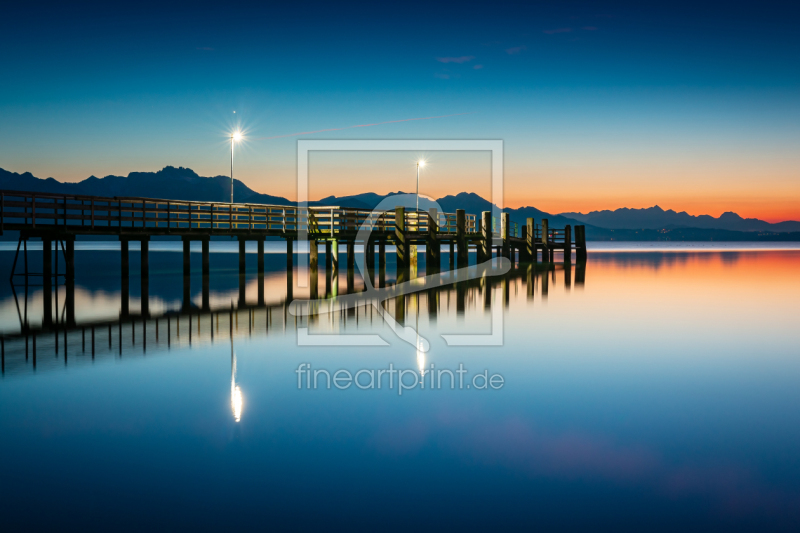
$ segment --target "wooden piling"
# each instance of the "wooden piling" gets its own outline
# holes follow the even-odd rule
[[[576,260],[581,263],[585,263],[587,261],[588,255],[586,247],[585,229],[585,225],[577,225],[575,228],[576,233],[575,237],[576,253]]]
[[[120,243],[121,247],[121,313],[124,317],[129,315],[129,241],[126,239],[122,239]]]
[[[438,210],[434,208],[429,209],[428,232],[426,246],[426,273],[431,274],[439,272],[441,264],[441,259],[440,255],[441,249],[441,245],[438,239]]]
[[[468,244],[466,238],[466,215],[464,209],[456,209],[456,233],[457,255],[457,259],[458,267],[461,268],[468,266]]]
[[[258,286],[258,305],[264,305],[264,293],[265,289],[264,285],[265,277],[264,254],[264,241],[262,236],[257,242],[257,264]]]
[[[482,239],[479,244],[478,247],[480,251],[480,261],[485,262],[492,259],[492,253],[491,249],[492,243],[492,215],[491,211],[483,211],[481,215],[481,235]]]
[[[564,263],[569,265],[572,261],[572,245],[571,226],[566,224],[564,232],[565,237],[564,240]]]
[[[191,292],[190,291],[191,265],[190,258],[190,246],[191,242],[189,238],[185,237],[183,239],[183,308],[188,309],[190,305]]]
[[[501,213],[501,237],[502,241],[501,250],[502,257],[510,260],[510,213],[505,213]]]
[[[397,268],[398,272],[403,271],[407,271],[410,269],[409,252],[407,244],[407,240],[405,218],[405,207],[396,207],[395,212],[395,234],[396,258]]]
[[[141,295],[141,313],[143,317],[149,316],[149,237],[145,237],[141,239],[140,252],[140,259]]]
[[[542,252],[542,262],[545,263],[552,262],[551,257],[550,249],[549,230],[548,219],[542,219],[541,228]]]
[[[203,238],[202,243],[202,308],[207,311],[210,307],[210,259],[209,238]]]

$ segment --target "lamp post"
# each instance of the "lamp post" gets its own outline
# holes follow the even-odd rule
[[[425,166],[425,161],[420,159],[417,163],[417,170],[416,193],[416,211],[419,212],[419,184],[420,168]]]
[[[234,145],[234,143],[240,141],[242,137],[241,131],[236,131],[231,134],[231,199],[230,203],[233,204],[234,197],[233,194],[234,185],[233,170]]]

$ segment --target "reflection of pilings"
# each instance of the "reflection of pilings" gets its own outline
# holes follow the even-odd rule
[[[246,242],[244,238],[239,238],[239,276],[239,306],[244,306],[246,301],[245,290],[246,275],[245,250]]]
[[[141,289],[141,314],[144,316],[148,316],[149,312],[149,237],[145,237],[141,239],[140,251],[140,267]]]
[[[293,292],[294,284],[293,280],[294,268],[294,264],[293,239],[286,239],[287,249],[287,296],[286,298],[287,302],[291,302],[293,299]]]
[[[121,314],[125,316],[129,315],[129,241],[126,239],[121,239],[120,245],[121,249]]]
[[[427,293],[427,301],[428,315],[431,322],[435,322],[437,317],[439,304],[439,291],[433,290],[429,290]]]
[[[52,323],[52,315],[53,313],[52,302],[52,242],[49,238],[42,237],[42,259],[43,287],[44,323],[48,325]]]
[[[191,242],[189,238],[183,236],[183,302],[182,304],[184,309],[188,309],[191,304],[191,290],[190,286],[191,272],[190,248]]]
[[[564,286],[566,291],[569,291],[571,289],[572,267],[570,262],[565,262],[564,267]]]
[[[527,299],[531,302],[534,298],[534,292],[535,288],[534,285],[534,281],[536,278],[534,274],[534,264],[529,264],[526,268],[526,281]]]
[[[309,271],[309,283],[310,299],[315,300],[319,298],[318,293],[318,266],[315,260],[314,262],[311,263]],[[313,240],[311,242],[315,244]]]
[[[459,208],[456,212],[456,226],[457,262],[459,269],[468,265],[468,244],[466,238],[466,220],[465,211]]]
[[[258,304],[263,306],[264,300],[264,279],[265,275],[264,260],[264,241],[262,237],[257,240],[257,255],[258,291]]]
[[[548,272],[544,272],[541,277],[541,294],[543,299],[546,299],[548,295],[549,285],[548,276]]]
[[[210,307],[210,262],[209,239],[203,239],[202,242],[202,309],[207,311]]]
[[[491,309],[492,297],[492,285],[488,282],[486,278],[481,278],[480,289],[483,295],[484,299],[484,309],[487,310]]]
[[[379,253],[378,262],[379,274],[378,287],[385,287],[386,269],[386,243],[383,239],[379,241]]]
[[[575,287],[581,286],[580,287],[584,286],[585,282],[586,263],[578,263],[576,267],[575,278]]]
[[[67,324],[71,326],[75,324],[75,276],[74,253],[74,238],[67,238],[65,241],[66,275],[66,298],[65,303]]]
[[[456,309],[458,315],[463,315],[465,311],[466,283],[462,282],[455,283],[456,293]]]

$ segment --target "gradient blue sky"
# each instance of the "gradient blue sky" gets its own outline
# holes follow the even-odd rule
[[[159,169],[167,165],[190,167],[203,176],[229,173],[226,134],[235,123],[247,130],[248,140],[237,155],[237,176],[255,190],[292,198],[295,194],[295,136],[265,139],[286,134],[421,117],[456,116],[318,133],[303,138],[497,138],[505,140],[505,204],[532,205],[551,212],[659,205],[696,214],[730,211],[771,220],[800,219],[800,10],[795,2],[660,3],[624,2],[461,3],[445,6],[418,4],[215,3],[18,4],[6,6],[0,24],[0,168],[63,180]],[[380,161],[355,155],[352,174],[341,163],[312,167],[312,196],[414,188],[412,168],[407,183],[396,184],[395,156]],[[471,166],[451,155],[434,157],[423,192],[436,196],[468,190],[488,195],[488,165]]]

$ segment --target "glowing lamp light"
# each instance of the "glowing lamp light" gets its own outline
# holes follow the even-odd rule
[[[242,135],[240,131],[237,131],[232,134],[232,139],[236,142],[237,142],[241,141],[242,137]]]

